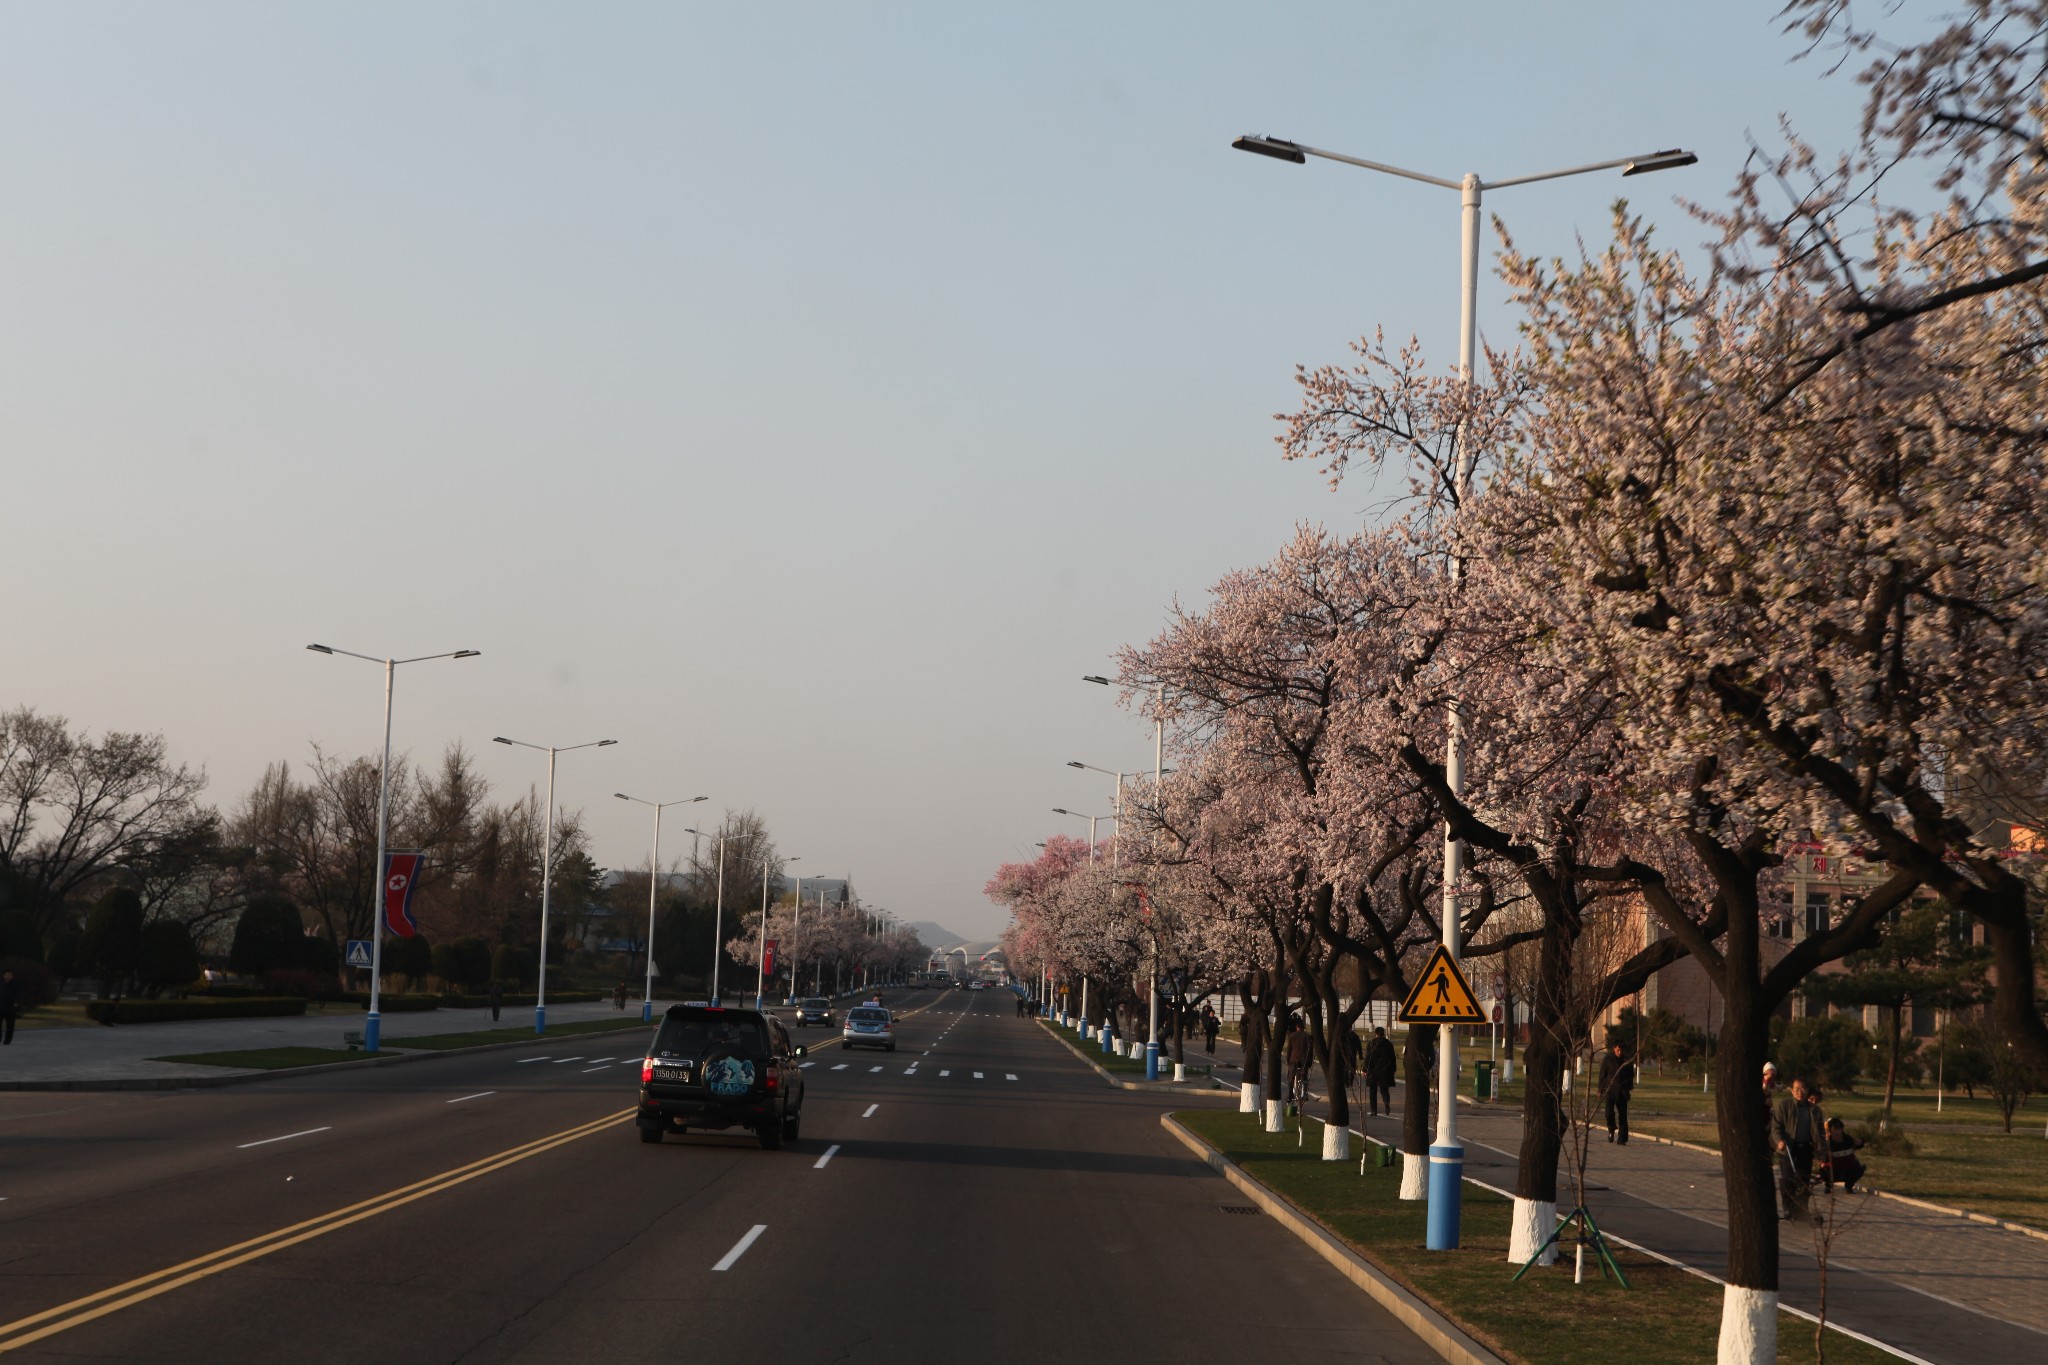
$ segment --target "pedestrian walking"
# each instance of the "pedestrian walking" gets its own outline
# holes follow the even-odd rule
[[[628,993],[628,988],[626,983],[622,981],[617,984],[614,993],[614,1004],[616,1010],[623,1011]]]
[[[499,1021],[503,1000],[503,991],[502,984],[494,978],[490,984],[488,992],[488,1004],[493,1023]]]
[[[1310,1042],[1304,1021],[1291,1014],[1288,1019],[1289,1029],[1284,1047],[1284,1054],[1288,1069],[1290,1106],[1291,1112],[1299,1114],[1307,1094],[1307,1080],[1310,1056]]]
[[[1200,1025],[1205,1041],[1205,1052],[1210,1055],[1214,1055],[1221,1022],[1213,1007],[1205,1003],[1201,1014]]]
[[[1601,1062],[1599,1077],[1600,1092],[1605,1104],[1605,1114],[1609,1143],[1628,1144],[1628,1107],[1636,1077],[1636,1067],[1624,1057],[1623,1044],[1613,1041]]]
[[[1822,1137],[1822,1125],[1802,1079],[1793,1079],[1789,1094],[1778,1099],[1772,1114],[1772,1148],[1778,1159],[1781,1200],[1781,1219],[1792,1219],[1806,1211],[1815,1150]]]
[[[1371,1041],[1366,1044],[1363,1056],[1363,1070],[1367,1088],[1369,1115],[1391,1114],[1391,1091],[1397,1068],[1397,1060],[1394,1048],[1386,1036],[1384,1027],[1375,1026]]]
[[[21,989],[13,970],[0,971],[0,1045],[11,1045],[21,1001]]]

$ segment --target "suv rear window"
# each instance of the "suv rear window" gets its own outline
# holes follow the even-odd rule
[[[747,1052],[758,1054],[767,1051],[767,1040],[761,1021],[756,1015],[708,1013],[665,1017],[653,1050],[660,1055],[698,1057],[715,1046],[736,1046]]]
[[[886,1010],[877,1008],[855,1008],[849,1012],[848,1017],[852,1020],[863,1022],[884,1023],[889,1022],[889,1015]]]

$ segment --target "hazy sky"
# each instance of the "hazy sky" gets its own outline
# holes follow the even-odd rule
[[[1377,499],[1278,460],[1272,414],[1293,404],[1293,364],[1328,362],[1378,324],[1453,358],[1458,196],[1324,162],[1299,168],[1230,151],[1234,135],[1263,132],[1439,174],[1502,177],[1683,144],[1701,165],[1640,180],[1598,175],[1490,197],[1524,248],[1553,254],[1603,240],[1610,203],[1625,191],[1682,246],[1703,238],[1672,197],[1719,201],[1754,136],[1770,144],[1781,110],[1831,148],[1854,122],[1856,92],[1776,33],[1774,0],[1703,4],[452,4],[0,3],[0,546],[7,588],[0,705],[31,704],[87,727],[162,731],[231,807],[269,760],[374,750],[382,711],[376,667],[303,652],[309,640],[383,656],[476,647],[483,658],[399,670],[396,745],[425,760],[459,738],[505,794],[543,778],[545,758],[488,741],[621,742],[561,759],[558,800],[586,812],[601,865],[644,861],[648,820],[611,792],[758,809],[801,871],[849,875],[871,903],[978,935],[1001,927],[981,884],[1064,822],[1049,807],[1108,811],[1107,782],[1061,764],[1148,765],[1150,728],[1080,681],[1231,567],[1267,558],[1297,520],[1351,526]],[[1491,342],[1513,335],[1500,284],[1482,280],[1481,324]]]

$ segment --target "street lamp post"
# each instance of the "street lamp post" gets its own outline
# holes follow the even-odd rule
[[[378,804],[378,834],[371,913],[372,935],[371,990],[363,1040],[366,1053],[378,1052],[380,1036],[381,941],[385,912],[389,777],[392,725],[392,707],[395,667],[401,664],[446,658],[455,659],[479,656],[480,651],[466,649],[434,655],[400,659],[389,657],[383,659],[318,644],[309,644],[306,648],[312,652],[362,659],[383,665],[385,678],[384,741]]]
[[[659,873],[659,857],[661,814],[669,806],[702,802],[709,798],[703,796],[660,803],[615,792],[617,799],[649,806],[654,811],[653,838],[650,856],[650,884],[646,954],[645,991],[643,1001],[643,1022],[652,1022],[652,990],[654,975],[652,948],[655,932],[656,902]]]
[[[1692,152],[1675,149],[1487,182],[1470,173],[1456,181],[1264,136],[1244,136],[1231,143],[1234,148],[1300,165],[1309,155],[1461,192],[1461,223],[1459,371],[1469,385],[1475,377],[1476,293],[1479,256],[1479,212],[1484,191],[1615,169],[1633,175],[1692,165],[1698,160]],[[1456,1108],[1457,1047],[1454,1031],[1440,1027],[1436,1128],[1428,1165],[1426,1248],[1453,1251],[1460,1243],[1463,1150],[1457,1139]],[[1464,846],[1446,830],[1440,934],[1445,951],[1455,963],[1463,953],[1459,887],[1464,865]],[[1454,797],[1463,790],[1463,722],[1455,700],[1448,713],[1445,780]],[[1455,494],[1461,504],[1468,492],[1476,455],[1468,446],[1462,424],[1456,439]],[[1463,560],[1453,559],[1453,584],[1462,580]],[[1401,1198],[1417,1198],[1404,1178]]]
[[[719,851],[712,970],[709,1001],[713,1004],[721,1004],[720,987],[720,960],[723,954],[722,936],[723,880],[727,836],[722,830],[717,835]],[[702,831],[693,828],[687,831],[705,838]]]
[[[1090,863],[1096,862],[1096,829],[1099,816],[1068,810],[1064,808],[1053,808],[1053,813],[1088,820],[1090,825],[1089,859]],[[1085,972],[1082,976],[1082,986],[1080,1016],[1081,1021],[1080,1030],[1084,1041],[1088,1039],[1090,1026],[1089,1003],[1089,977]]]
[[[764,856],[763,869],[761,922],[757,956],[757,991],[755,1008],[760,1011],[765,1005],[766,930],[769,911],[769,865]],[[785,859],[785,863],[800,860],[798,856]],[[800,911],[800,878],[798,884]]]
[[[535,1021],[536,1035],[545,1033],[545,996],[552,869],[552,832],[554,820],[554,784],[557,754],[584,748],[612,746],[617,740],[606,739],[570,746],[542,745],[496,736],[493,742],[510,746],[525,747],[548,753],[547,807],[545,821],[539,959]]]

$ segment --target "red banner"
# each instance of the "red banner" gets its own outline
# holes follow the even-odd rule
[[[763,974],[772,979],[776,972],[776,957],[778,944],[778,940],[765,940]]]
[[[387,852],[384,879],[384,913],[386,930],[396,937],[409,938],[417,934],[417,924],[410,909],[410,902],[423,867],[424,857],[420,852]]]

